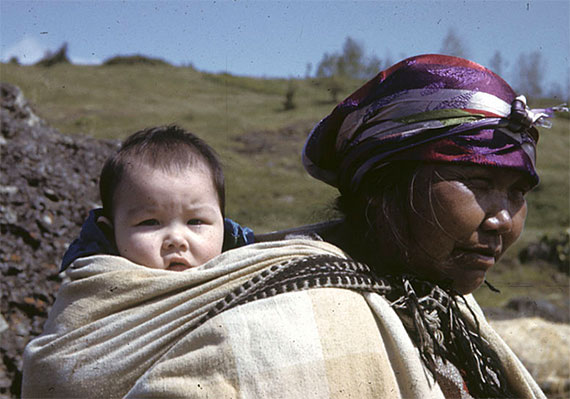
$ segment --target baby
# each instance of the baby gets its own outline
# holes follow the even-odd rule
[[[212,148],[196,136],[176,126],[150,128],[137,132],[126,139],[117,153],[107,160],[102,170],[100,180],[100,193],[103,206],[102,213],[97,219],[97,225],[105,230],[110,240],[114,242],[118,254],[138,264],[152,268],[181,271],[204,264],[221,253],[224,239],[224,178],[220,163]]]

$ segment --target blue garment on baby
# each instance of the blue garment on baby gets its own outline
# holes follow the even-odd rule
[[[72,242],[64,254],[61,265],[60,271],[64,271],[72,262],[79,258],[97,254],[101,254],[118,255],[118,251],[115,245],[111,230],[106,231],[105,227],[97,223],[97,219],[103,215],[102,208],[98,208],[90,211],[88,216],[82,226],[79,237]],[[240,225],[229,218],[225,218],[224,223],[224,234],[223,251],[249,244],[254,243],[254,233],[252,229]]]

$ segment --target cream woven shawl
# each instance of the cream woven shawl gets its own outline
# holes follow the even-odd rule
[[[444,398],[442,391],[423,366],[417,350],[397,316],[384,298],[376,294],[362,294],[346,289],[322,288],[286,293],[248,303],[226,311],[194,329],[195,322],[237,287],[272,265],[300,257],[323,254],[346,257],[341,250],[324,242],[296,239],[256,244],[229,251],[198,268],[182,272],[172,272],[146,268],[116,256],[100,255],[76,260],[67,272],[70,281],[62,285],[43,332],[26,347],[24,359],[23,397],[82,398],[158,397],[209,398]],[[473,297],[467,299],[480,317],[482,334],[497,351],[505,366],[508,379],[522,397],[543,398],[541,391],[516,357],[486,322]]]

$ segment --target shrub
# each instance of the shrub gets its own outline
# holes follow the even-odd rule
[[[292,80],[290,80],[288,86],[287,90],[285,94],[284,109],[287,110],[291,110],[296,108],[296,105],[294,101],[294,97],[296,90],[296,88]]]
[[[538,259],[546,261],[557,266],[560,271],[570,275],[570,228],[566,232],[562,233],[555,237],[550,237],[547,235],[543,235],[538,242],[532,243],[519,252],[519,260],[523,263]]]
[[[313,81],[315,86],[324,88],[329,94],[330,98],[329,102],[335,104],[339,102],[339,96],[346,88],[344,81],[345,79],[339,76],[333,75],[334,76],[317,78]]]
[[[46,67],[50,67],[57,64],[71,64],[71,63],[67,55],[67,43],[65,43],[54,53],[49,52],[51,51],[46,52],[46,53],[42,59],[35,64],[37,65]]]
[[[137,55],[123,56],[116,56],[108,59],[103,62],[103,65],[136,65],[138,64],[155,66],[164,65],[170,65],[169,63],[163,60],[158,58],[154,58],[138,54]]]

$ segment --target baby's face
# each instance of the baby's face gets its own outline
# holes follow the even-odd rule
[[[168,173],[143,165],[131,168],[124,174],[114,195],[114,209],[113,224],[116,244],[120,255],[138,264],[153,268],[181,271],[201,265],[221,253],[224,225],[217,194],[211,174],[205,165],[198,165],[177,173]]]

